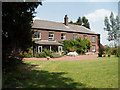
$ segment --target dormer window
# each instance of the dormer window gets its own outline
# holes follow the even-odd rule
[[[36,39],[41,39],[41,33],[37,31],[34,31],[34,33],[33,38]]]

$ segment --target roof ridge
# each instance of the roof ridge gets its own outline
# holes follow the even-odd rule
[[[63,24],[65,23],[63,23],[53,21],[45,20],[37,19],[34,21],[45,21],[54,23]]]

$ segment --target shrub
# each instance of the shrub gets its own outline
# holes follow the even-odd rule
[[[25,58],[29,58],[33,57],[32,53],[30,53],[24,52],[23,55]]]
[[[49,57],[53,57],[52,54],[54,52],[47,49],[43,49],[43,52],[38,52],[35,56],[35,57],[40,58],[46,58],[48,56]]]
[[[39,52],[34,56],[38,58],[42,58],[46,57],[46,56],[45,52]]]
[[[24,56],[22,57],[29,58],[33,57],[33,47],[31,47],[26,50],[28,51],[25,51],[22,55]]]
[[[64,45],[63,49],[65,53],[66,53],[70,52],[68,51],[72,49],[73,50],[80,54],[86,53],[84,52],[87,51],[90,47],[91,44],[90,41],[86,40],[87,39],[82,40],[81,38],[77,38],[76,40],[65,40],[62,42]]]
[[[64,56],[59,54],[60,53],[52,53],[52,57],[54,58],[58,58]]]
[[[119,57],[120,57],[120,47],[117,51],[117,52],[116,56]]]

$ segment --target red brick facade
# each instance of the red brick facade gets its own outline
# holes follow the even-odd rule
[[[100,39],[100,35],[98,34],[87,34],[77,33],[67,32],[63,31],[65,32],[61,31],[48,30],[44,30],[40,29],[42,30],[32,29],[35,31],[37,31],[41,33],[41,40],[48,40],[49,34],[49,32],[53,32],[54,34],[54,40],[57,41],[62,41],[61,38],[61,33],[65,33],[66,35],[66,40],[72,40],[73,38],[74,33],[76,36],[77,34],[79,38],[80,37],[82,39],[84,39],[85,34],[86,35],[88,40],[90,41],[92,46],[91,47],[89,51],[90,52],[92,52],[92,47],[94,44],[95,48],[95,52],[99,52]],[[92,42],[92,38],[94,35],[96,39],[94,43]]]

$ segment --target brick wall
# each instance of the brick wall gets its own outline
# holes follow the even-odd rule
[[[100,45],[99,40],[99,35],[93,35],[83,34],[75,33],[65,32],[55,31],[41,30],[35,30],[33,31],[37,31],[41,32],[41,40],[48,40],[49,32],[53,32],[54,34],[54,40],[59,41],[61,41],[61,33],[65,33],[66,35],[66,40],[72,40],[73,38],[74,33],[75,34],[79,36],[77,37],[81,37],[79,38],[84,39],[84,35],[86,35],[88,40],[91,42],[91,46],[94,45],[96,46],[96,50],[98,53],[99,49],[99,43]],[[96,38],[96,42],[94,43],[92,43],[92,36],[95,36]],[[90,53],[92,50],[92,46],[89,51]]]

